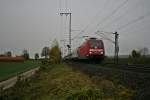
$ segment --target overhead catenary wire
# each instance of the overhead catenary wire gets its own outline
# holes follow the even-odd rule
[[[104,9],[100,9],[90,22],[91,23],[87,24],[87,26],[81,31],[86,31],[84,30],[88,29],[88,27],[94,23],[97,19],[97,18],[103,10]],[[108,0],[106,0],[104,6],[105,8],[107,3],[108,5]]]
[[[65,20],[64,27],[65,32],[64,30],[64,37],[65,35],[64,39],[65,39],[68,37],[67,30],[67,16],[65,16]]]
[[[63,34],[62,39],[66,39],[66,26],[67,22],[67,18],[66,16],[64,21],[64,17],[60,17],[60,33]],[[59,0],[59,12],[62,12],[64,10],[63,7],[62,0]],[[65,9],[66,11],[66,8]],[[64,48],[65,48],[65,47],[64,46]]]
[[[60,19],[60,34],[64,33],[63,32],[63,28],[62,26],[63,24],[63,20],[61,16]]]
[[[109,41],[112,43],[116,43],[111,39],[107,37],[108,36],[97,34],[101,37],[103,37],[101,38]]]
[[[63,34],[64,37],[60,37],[66,40],[68,40],[69,43],[67,45],[68,49],[68,53],[71,53],[71,13],[67,12],[69,11],[68,8],[68,0],[63,0],[65,1],[63,5],[63,11],[62,11],[59,13],[61,17],[62,16],[65,15],[65,21],[63,27],[64,31],[63,32],[64,36]],[[68,26],[69,25],[69,40],[67,38],[67,33],[66,35]],[[68,23],[68,22],[67,18],[69,14],[70,19],[69,20],[69,24]],[[61,2],[60,0],[60,4],[61,6]],[[60,8],[61,8],[61,7],[60,6]]]
[[[108,19],[113,15],[125,5],[129,0],[126,0],[122,3],[114,10],[107,16],[102,19],[104,20],[102,20],[97,24],[95,28],[92,29],[92,31],[97,28],[100,24]],[[78,37],[78,36],[84,32],[84,30],[83,30],[75,36],[72,40],[73,40]]]
[[[150,21],[150,17],[144,18],[144,19],[138,22],[136,22],[137,24],[135,25],[134,24],[131,26],[130,27],[127,27],[126,28],[121,30],[124,34],[127,34],[126,32],[128,32],[128,31],[134,31],[135,32],[136,31],[136,32],[142,31],[143,34],[146,32],[144,31],[145,29],[149,28],[149,25],[146,26],[143,26],[143,24],[149,23],[148,22]],[[141,24],[142,24],[142,27],[141,27]],[[148,21],[146,21],[147,19]],[[146,21],[146,22],[145,21]]]
[[[99,16],[103,9],[100,9],[93,18],[85,27],[85,28],[80,31],[77,35],[72,38],[72,40],[76,39],[78,36],[85,32],[85,29],[86,31],[89,27],[91,25],[96,21],[98,16]],[[107,6],[109,2],[108,1],[110,0],[105,0],[104,7],[106,7]]]
[[[106,35],[105,33],[110,34],[114,34],[111,32],[106,32],[102,31],[98,31],[94,33],[106,40],[111,41],[109,42],[115,43],[115,41],[114,41],[107,36]]]
[[[150,12],[148,12],[148,13],[137,18],[131,21],[130,21],[127,23],[117,28],[116,30],[121,30],[129,26],[130,25],[131,25],[137,22],[142,20],[148,16],[150,15]]]
[[[63,26],[62,28],[63,22],[62,17],[60,17],[60,35],[63,30]],[[61,1],[62,0],[59,0],[59,8],[58,9],[60,13],[62,9],[62,8],[61,4],[62,6]]]
[[[66,35],[67,31],[67,19],[68,21],[67,16],[64,17],[66,18],[62,17],[61,18],[60,22],[61,21],[60,23],[63,24],[59,27],[63,28],[61,30],[61,32],[64,34],[62,38],[65,39],[67,38],[67,33]],[[63,2],[63,0],[59,0],[59,12],[66,12],[68,11],[68,0],[64,0]],[[60,14],[61,13],[59,13],[59,14]]]
[[[63,11],[62,10],[62,4],[61,0],[59,0],[59,12]]]
[[[97,26],[98,28],[101,23],[102,25],[102,23],[110,18],[115,14],[126,4],[128,4],[126,3],[130,0],[126,0],[122,3],[117,7],[115,7],[117,8],[113,10],[110,14],[105,17],[99,22],[97,23],[99,24],[96,24],[95,28],[93,28],[92,31],[95,29],[97,29]]]
[[[68,9],[68,2],[69,1],[65,0],[65,9],[66,13]]]
[[[127,15],[129,15],[129,13],[133,12],[133,11],[136,7],[136,10],[138,6],[139,7],[138,5],[142,3],[140,2],[136,2],[138,3],[134,4],[134,6],[133,6],[126,11],[126,12],[121,15],[117,17],[113,20],[103,26],[102,29],[103,29],[110,26],[111,25],[115,22],[116,24],[116,22],[121,20],[122,19]],[[142,0],[140,0],[140,1],[141,1]]]
[[[135,19],[130,22],[128,22],[123,25],[122,25],[115,30],[121,30],[129,26],[130,25],[135,23],[143,19],[147,16],[149,16],[149,13],[148,15],[146,14],[142,16],[141,16],[136,19]],[[85,29],[81,31],[78,35],[73,38],[72,39],[72,40],[76,38],[84,32],[84,30],[87,30]],[[123,15],[126,15],[124,14],[120,17],[121,16],[117,17],[120,18],[120,19],[124,17]],[[87,24],[87,28],[91,25],[88,26]],[[127,0],[127,1],[128,1],[129,0]],[[132,8],[133,8],[133,7],[132,6]],[[119,20],[119,19],[118,18],[118,20]],[[85,28],[86,28],[86,27],[85,26]]]

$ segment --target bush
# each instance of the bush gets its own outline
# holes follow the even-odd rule
[[[100,100],[98,99],[102,98],[102,93],[101,95],[102,92],[98,89],[84,89],[80,91],[67,97],[67,100]]]
[[[128,59],[128,62],[132,64],[149,64],[149,58],[147,58],[147,57],[143,55],[142,57],[139,51],[138,53],[136,50],[133,50],[131,54]]]
[[[59,47],[58,42],[55,40],[53,45],[51,49],[50,48],[50,52],[49,56],[50,54],[50,60],[49,58],[50,62],[55,64],[60,63],[61,59],[61,51]]]
[[[129,57],[129,63],[134,64],[135,64],[139,63],[140,57],[141,56],[140,53],[135,50],[132,50],[131,55]]]

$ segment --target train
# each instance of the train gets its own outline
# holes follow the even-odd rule
[[[84,60],[82,59],[87,60],[96,60],[100,61],[104,60],[105,54],[105,52],[103,40],[95,38],[88,38],[88,40],[87,38],[85,42],[84,42],[76,49],[70,54],[70,58],[73,59],[77,59]]]

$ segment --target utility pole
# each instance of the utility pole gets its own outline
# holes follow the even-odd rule
[[[119,35],[116,31],[115,33],[113,33],[115,36],[115,46],[114,59],[114,63],[117,64],[118,64],[118,59],[119,47],[118,41]]]
[[[113,33],[113,32],[103,32],[105,33],[114,34],[115,36],[115,41],[112,40],[108,38],[105,38],[105,39],[110,41],[114,44],[115,44],[114,57],[114,64],[118,64],[118,57],[119,49],[119,45],[118,41],[119,35],[117,32]],[[104,34],[99,31],[97,31],[96,34],[99,33]]]
[[[65,42],[67,41],[63,40],[60,40],[63,46],[62,53],[62,57],[66,56],[65,55],[65,49],[66,51],[65,46],[66,48]]]
[[[68,49],[68,53],[71,54],[71,46],[72,48],[71,43],[71,14],[73,13],[60,13],[61,16],[65,14],[67,17],[69,15],[70,18],[69,23],[69,45],[67,45]]]

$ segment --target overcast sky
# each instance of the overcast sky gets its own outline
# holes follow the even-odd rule
[[[83,39],[81,37],[85,35],[100,37],[95,35],[95,32],[99,30],[100,31],[113,32],[117,31],[119,34],[119,38],[120,54],[129,54],[132,49],[138,48],[148,47],[150,50],[150,0],[0,0],[0,53],[10,50],[17,54],[21,54],[22,49],[27,49],[31,53],[32,57],[34,53],[39,52],[39,54],[44,46],[51,46],[52,40],[56,39],[59,41],[63,39],[68,39],[68,22],[69,17],[59,15],[60,12],[72,12],[72,37],[76,36],[80,31],[81,33],[73,42],[73,48],[76,48],[80,44]],[[106,51],[106,55],[112,55],[114,51],[113,45],[110,41],[104,40],[105,47]],[[113,40],[114,36],[111,34],[107,34],[105,35]],[[63,46],[62,42],[60,45]],[[67,40],[66,43],[67,45]]]

